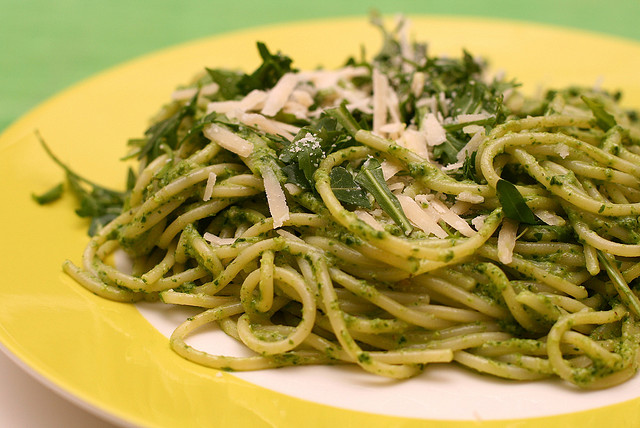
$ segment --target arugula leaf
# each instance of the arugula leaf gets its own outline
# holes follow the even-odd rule
[[[362,166],[359,172],[354,180],[372,194],[380,206],[399,227],[408,235],[413,229],[402,208],[398,200],[389,189],[383,175],[380,162],[377,159],[370,157]]]
[[[238,87],[239,82],[243,79],[244,74],[224,69],[214,69],[206,68],[207,73],[211,77],[212,81],[219,85],[219,92],[225,100],[233,100],[236,96],[241,95],[241,91]]]
[[[313,189],[313,176],[321,161],[329,154],[354,143],[353,139],[344,129],[339,127],[336,118],[324,116],[317,123],[301,128],[292,142],[282,141],[283,146],[278,155],[279,160],[285,164],[283,171],[288,176],[288,181],[306,189]]]
[[[474,182],[479,183],[478,178],[476,174],[476,167],[475,165],[476,161],[477,151],[473,152],[465,158],[463,166],[460,171],[460,178],[463,180],[470,180]]]
[[[183,106],[176,112],[169,117],[154,124],[145,131],[146,139],[137,154],[137,158],[140,159],[147,157],[148,162],[159,156],[163,151],[160,146],[165,144],[172,149],[176,149],[178,145],[178,139],[177,132],[184,118],[189,117],[193,117],[196,111],[197,104],[196,104],[199,92],[199,90],[186,105]]]
[[[537,224],[536,217],[526,203],[524,198],[517,189],[515,185],[510,182],[503,179],[499,179],[496,185],[496,190],[498,198],[503,209],[504,215],[509,218],[527,224]]]
[[[272,54],[263,42],[257,42],[258,50],[263,62],[251,75],[244,75],[237,83],[237,87],[242,94],[246,94],[255,89],[260,89],[262,90],[272,88],[285,73],[295,71],[291,66],[292,62],[291,58],[280,53]]]
[[[127,196],[127,192],[121,192],[109,189],[99,185],[79,175],[73,171],[56,156],[53,153],[39,133],[36,132],[36,136],[49,157],[64,170],[69,186],[78,199],[80,205],[76,212],[77,216],[91,218],[91,223],[88,232],[91,237],[103,226],[121,213]]]
[[[596,120],[596,125],[606,132],[617,124],[615,118],[611,114],[606,111],[603,103],[599,100],[595,98],[589,97],[582,95],[581,98],[589,108],[592,112]]]
[[[446,136],[446,141],[434,147],[433,152],[434,158],[442,162],[446,165],[452,164],[458,162],[457,157],[458,152],[466,145],[466,142],[461,140],[457,138],[453,135],[447,131]]]
[[[348,110],[346,106],[346,101],[343,101],[339,107],[327,109],[325,110],[325,114],[336,119],[351,136],[354,137],[356,132],[361,128],[353,116]]]
[[[372,207],[370,202],[362,188],[356,183],[351,173],[346,168],[338,166],[332,169],[330,173],[330,179],[331,187],[337,199],[347,204],[359,206],[368,209]]]
[[[39,195],[32,193],[32,197],[37,204],[44,205],[53,202],[59,199],[62,195],[64,191],[64,187],[63,183],[60,183],[43,193]]]
[[[312,189],[311,185],[302,171],[299,167],[297,163],[293,163],[283,167],[282,171],[287,177],[287,182],[294,184],[303,189],[308,190]]]
[[[640,317],[640,301],[630,288],[620,271],[613,264],[610,256],[598,249],[597,252],[598,258],[604,267],[623,303],[636,317]]]

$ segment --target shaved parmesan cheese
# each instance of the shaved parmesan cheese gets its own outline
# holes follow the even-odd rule
[[[360,220],[367,224],[374,229],[380,231],[384,231],[384,227],[371,215],[367,212],[362,210],[355,210],[354,213],[358,218]]]
[[[288,220],[290,215],[284,192],[275,174],[271,169],[265,168],[262,172],[264,186],[270,213],[273,219],[273,224],[274,228],[278,228],[282,226],[286,220]]]
[[[462,114],[457,116],[456,119],[456,123],[462,124],[461,123],[473,122],[487,119],[492,116],[485,112],[481,113],[473,114]]]
[[[388,134],[395,133],[399,133],[404,130],[405,125],[404,124],[399,122],[394,122],[396,123],[388,123],[380,127],[380,132],[383,132]]]
[[[180,89],[175,91],[171,94],[171,98],[175,101],[183,101],[188,100],[192,98],[198,93],[198,88],[186,88],[184,89]],[[206,96],[215,94],[219,89],[219,85],[213,82],[200,88],[200,95]]]
[[[498,235],[498,257],[501,263],[506,264],[510,264],[513,259],[513,250],[515,246],[518,226],[518,222],[507,218],[504,218],[501,228]]]
[[[405,186],[404,183],[400,182],[396,182],[394,183],[388,184],[388,187],[390,191],[399,191],[403,190]]]
[[[484,130],[483,126],[473,124],[475,125],[468,125],[462,128],[463,132],[469,135],[471,135],[475,134]]]
[[[465,213],[470,209],[473,204],[465,201],[458,200],[451,206],[450,210],[457,215],[461,215]]]
[[[295,196],[303,192],[303,189],[296,185],[297,184],[289,183],[285,183],[284,186],[287,191],[292,195]]]
[[[428,146],[436,146],[446,141],[446,135],[445,130],[440,123],[437,118],[433,113],[428,113],[424,121],[424,130],[426,133],[426,138]]]
[[[408,196],[404,195],[397,195],[397,198],[408,219],[417,227],[427,233],[432,234],[440,238],[446,238],[448,235],[446,231],[437,223],[438,219],[437,215],[422,208],[415,200]]]
[[[484,215],[479,215],[473,219],[472,220],[471,222],[474,227],[476,230],[480,230],[484,225],[484,223],[488,215],[482,214]]]
[[[213,191],[213,188],[216,182],[217,176],[214,172],[210,172],[208,178],[203,196],[203,201],[208,201],[212,198],[211,197]]]
[[[398,143],[410,150],[411,150],[422,157],[428,160],[429,158],[429,151],[427,146],[427,142],[426,135],[423,133],[413,129],[407,129],[402,135],[398,141]]]
[[[465,159],[478,149],[480,145],[481,145],[485,138],[485,131],[483,127],[480,131],[476,132],[465,146],[457,153],[456,157],[459,162],[464,162]]]
[[[426,80],[426,76],[424,72],[417,71],[413,74],[411,84],[411,92],[416,98],[420,98],[424,90]]]
[[[282,108],[295,88],[299,81],[299,76],[294,73],[285,73],[279,80],[269,93],[264,106],[261,111],[262,114],[266,116],[275,116]]]
[[[225,128],[214,123],[213,123],[203,127],[203,134],[209,139],[217,143],[222,147],[242,157],[247,157],[253,152],[253,144]]]
[[[203,236],[204,239],[210,243],[216,246],[228,245],[232,245],[235,241],[237,239],[233,238],[222,238],[218,236],[208,232],[205,232]]]
[[[312,96],[309,91],[300,89],[295,89],[291,95],[291,99],[297,103],[307,108],[314,104],[314,100]]]
[[[389,89],[389,85],[386,76],[379,70],[374,68],[372,76],[373,84],[373,132],[380,135],[382,126],[386,124],[387,116],[387,100]]]
[[[570,152],[570,150],[568,146],[562,143],[561,143],[557,145],[557,151],[559,155],[562,159],[564,159],[569,156]]]
[[[250,126],[254,126],[264,132],[283,136],[291,142],[295,136],[287,129],[293,129],[296,134],[299,128],[295,127],[291,127],[290,125],[270,119],[258,113],[244,113],[237,118],[246,125]]]
[[[466,221],[453,212],[440,200],[434,199],[430,205],[439,215],[441,219],[454,228],[459,231],[462,235],[467,236],[472,236],[476,234],[476,231],[473,230]]]
[[[402,169],[402,165],[396,162],[390,161],[386,159],[381,162],[381,168],[385,181],[387,181]]]
[[[339,81],[348,80],[357,77],[366,76],[369,70],[365,67],[356,67],[348,66],[337,70],[323,70],[303,71],[298,74],[301,81],[307,81],[313,83],[317,90],[332,89],[337,88]]]
[[[565,219],[549,211],[540,209],[533,211],[534,215],[544,222],[545,224],[553,226],[564,226],[566,222]]]
[[[484,197],[480,195],[474,194],[468,191],[464,191],[462,192],[456,196],[456,200],[470,203],[475,204],[479,204],[484,202]]]

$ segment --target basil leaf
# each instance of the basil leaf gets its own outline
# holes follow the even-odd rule
[[[496,185],[496,190],[499,201],[502,206],[504,215],[509,218],[527,224],[537,224],[537,220],[533,212],[526,203],[524,198],[517,189],[515,185],[510,182],[503,179],[499,179]]]
[[[611,128],[617,124],[615,118],[611,114],[606,111],[604,106],[602,102],[596,98],[592,98],[582,95],[581,97],[582,99],[592,112],[596,120],[596,125],[602,129],[602,130],[607,131]]]
[[[383,175],[380,163],[376,158],[369,158],[362,166],[360,171],[354,180],[372,194],[380,206],[399,227],[407,234],[411,232],[413,228],[402,209],[398,200],[389,189]]]
[[[372,207],[370,202],[362,188],[356,183],[351,173],[346,168],[338,166],[332,169],[330,173],[330,179],[331,187],[337,199],[344,203],[354,205],[368,209]]]

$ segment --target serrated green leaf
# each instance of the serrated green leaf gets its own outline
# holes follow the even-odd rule
[[[371,204],[364,191],[355,181],[353,176],[346,168],[338,166],[332,169],[330,173],[330,181],[333,192],[337,199],[344,203],[369,209],[371,208]]]

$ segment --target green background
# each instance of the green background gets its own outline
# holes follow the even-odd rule
[[[583,29],[640,40],[640,0],[472,0],[269,0],[157,0],[153,1],[117,0],[0,0],[0,130],[49,97],[74,83],[113,65],[162,48],[190,40],[245,28],[293,21],[342,16],[368,15],[371,8],[386,14],[427,14],[476,16],[522,20]]]

